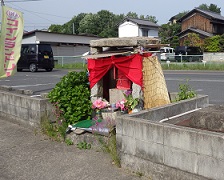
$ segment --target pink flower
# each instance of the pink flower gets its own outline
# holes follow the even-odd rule
[[[116,104],[116,108],[120,108],[121,110],[125,110],[126,109],[125,104],[126,100],[123,99],[123,100],[117,102]]]
[[[105,100],[101,98],[98,98],[97,100],[93,102],[92,107],[94,109],[101,109],[105,108],[109,106],[109,103]]]

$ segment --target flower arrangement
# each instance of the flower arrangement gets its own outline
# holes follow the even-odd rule
[[[128,111],[132,111],[138,104],[139,103],[139,99],[137,98],[133,98],[132,94],[132,90],[127,90],[122,94],[124,94],[125,100],[126,100],[124,104],[125,106],[128,110]]]
[[[97,99],[93,102],[92,107],[94,109],[103,109],[109,106],[109,102],[104,99],[100,97],[100,98]]]
[[[124,99],[122,100],[117,102],[116,104],[116,108],[120,109],[121,111],[125,111],[127,108],[125,106],[126,99]]]
[[[122,100],[117,102],[116,104],[116,108],[118,108],[122,111],[129,110],[127,111],[132,111],[138,104],[139,103],[139,99],[137,98],[133,98],[132,94],[132,90],[127,90],[123,93],[125,98],[125,99]]]

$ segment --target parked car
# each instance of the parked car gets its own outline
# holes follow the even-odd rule
[[[184,61],[191,62],[195,61],[200,62],[203,60],[203,52],[201,48],[200,47],[188,46],[177,46],[175,49],[175,60],[179,62]]]
[[[170,61],[175,60],[175,53],[174,48],[168,47],[161,47],[160,50],[160,60],[163,61],[168,61],[169,60]]]
[[[17,71],[21,71],[24,69],[28,69],[32,72],[35,72],[39,70],[37,69],[44,69],[47,71],[52,71],[54,67],[54,63],[53,52],[50,44],[22,44],[21,49],[21,53],[20,58],[17,64]]]

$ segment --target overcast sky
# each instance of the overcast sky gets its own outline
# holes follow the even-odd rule
[[[126,14],[131,11],[131,12],[135,12],[139,15],[148,15],[155,16],[158,21],[159,25],[167,23],[171,17],[181,12],[191,10],[196,7],[202,4],[210,5],[212,3],[218,6],[221,10],[221,14],[224,16],[224,0],[212,0],[214,1],[206,0],[147,0],[85,0],[43,0],[37,1],[21,2],[17,1],[25,1],[27,0],[4,0],[5,5],[16,9],[23,12],[25,25],[24,29],[29,31],[37,29],[41,29],[48,28],[52,24],[59,24],[61,25],[67,22],[80,13],[96,13],[101,10],[107,10],[115,14]],[[11,1],[16,1],[18,2],[9,2]]]

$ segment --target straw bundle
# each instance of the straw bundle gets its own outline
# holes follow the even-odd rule
[[[171,103],[170,102],[170,101],[166,84],[162,69],[157,57],[155,56],[149,56],[151,57],[144,58],[143,61],[143,90],[144,104],[144,108],[147,109],[163,105]]]

